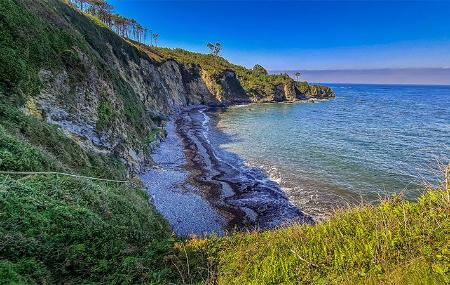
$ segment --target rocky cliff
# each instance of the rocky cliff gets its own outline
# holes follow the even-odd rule
[[[146,138],[160,125],[169,114],[185,106],[195,104],[220,105],[247,102],[273,102],[292,101],[313,97],[323,98],[333,96],[331,89],[307,84],[299,85],[285,75],[254,75],[252,71],[229,63],[222,58],[196,54],[183,51],[145,47],[121,38],[93,18],[75,10],[59,0],[28,1],[24,0],[4,0],[0,5],[0,26],[2,50],[0,54],[0,96],[4,102],[19,107],[27,114],[61,127],[65,134],[92,152],[119,157],[131,172],[138,172],[150,162]],[[207,61],[218,62],[222,68],[216,68]]]

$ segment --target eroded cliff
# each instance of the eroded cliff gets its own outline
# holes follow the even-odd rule
[[[0,57],[1,65],[8,68],[1,69],[0,95],[4,101],[19,107],[27,114],[61,127],[65,134],[90,151],[101,154],[120,158],[131,172],[138,172],[150,162],[148,151],[149,136],[164,120],[171,113],[191,104],[223,105],[250,102],[272,102],[293,101],[310,97],[329,97],[334,95],[330,89],[306,84],[301,86],[286,75],[254,75],[252,71],[229,63],[222,58],[195,54],[184,51],[180,54],[191,56],[193,62],[186,61],[171,50],[145,47],[121,38],[92,18],[58,0],[27,1],[23,0],[7,0],[2,5],[0,24],[2,51]],[[204,59],[220,62],[221,68],[217,69]]]

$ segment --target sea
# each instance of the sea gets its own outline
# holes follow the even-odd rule
[[[448,165],[450,156],[450,86],[384,85],[338,84],[326,84],[334,90],[336,97],[328,100],[291,103],[257,104],[240,105],[208,112],[208,138],[220,157],[243,171],[259,170],[282,189],[293,204],[317,220],[326,219],[337,209],[367,203],[374,203],[392,195],[399,195],[409,200],[415,200],[427,189],[438,186],[444,179],[444,168]]]

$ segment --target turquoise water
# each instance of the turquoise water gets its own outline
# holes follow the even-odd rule
[[[382,196],[401,192],[409,199],[415,199],[423,191],[424,185],[436,185],[442,178],[442,166],[448,163],[450,155],[450,86],[329,85],[336,92],[336,98],[326,101],[311,103],[279,104],[254,104],[243,106],[236,106],[215,114],[213,120],[221,134],[215,136],[213,140],[224,153],[235,154],[249,166],[260,168],[283,188],[293,203],[316,218],[326,217],[334,207],[375,200]]]

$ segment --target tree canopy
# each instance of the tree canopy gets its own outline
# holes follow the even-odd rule
[[[254,71],[260,74],[262,74],[267,75],[268,73],[266,69],[262,66],[258,64],[257,64],[251,69]]]
[[[208,43],[207,46],[211,51],[211,54],[215,56],[218,56],[221,50],[221,44],[219,43]]]
[[[148,34],[149,29],[143,26],[134,19],[124,17],[118,14],[114,14],[113,11],[114,7],[104,0],[67,0],[65,1],[83,12],[87,13],[96,17],[112,30],[121,36],[127,38],[132,39],[145,44]],[[155,44],[159,35],[151,33],[150,38],[155,40]]]

